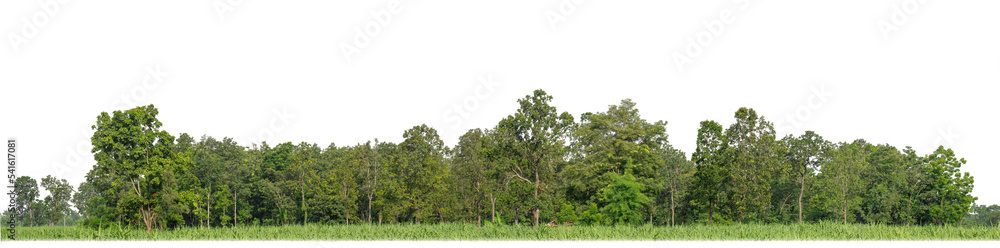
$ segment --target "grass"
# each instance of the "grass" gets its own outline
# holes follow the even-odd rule
[[[1000,227],[909,226],[860,225],[842,225],[830,223],[819,224],[759,225],[754,224],[721,226],[690,225],[673,227],[649,226],[576,226],[542,227],[515,226],[483,227],[467,224],[417,225],[365,225],[247,226],[232,228],[185,228],[166,231],[154,231],[148,235],[144,230],[128,229],[95,230],[79,227],[44,226],[40,227],[20,227],[16,228],[18,240],[756,240],[1000,240]],[[5,235],[8,229],[4,227],[2,231]]]

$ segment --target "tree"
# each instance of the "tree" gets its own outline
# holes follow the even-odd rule
[[[1000,227],[1000,205],[996,205],[996,204],[988,206],[984,205],[977,205],[973,204],[971,208],[971,214],[965,217],[963,221],[963,225],[978,226],[993,226]]]
[[[777,169],[778,159],[777,144],[775,140],[775,132],[772,124],[756,114],[753,109],[741,108],[735,113],[736,123],[732,124],[725,132],[726,151],[727,163],[731,186],[728,190],[732,191],[728,196],[731,202],[732,211],[737,222],[742,223],[743,218],[753,214],[758,218],[763,219],[767,212],[771,198],[770,185],[773,171]]]
[[[475,216],[477,223],[481,223],[482,215],[490,216],[490,221],[496,221],[496,205],[498,197],[503,193],[504,180],[502,171],[492,159],[491,155],[495,150],[495,138],[490,136],[495,133],[490,130],[472,129],[459,138],[459,142],[453,150],[453,154],[456,197],[460,207],[469,212],[470,217]]]
[[[288,162],[287,170],[280,173],[283,177],[282,186],[282,190],[287,193],[292,193],[298,195],[295,197],[298,202],[298,212],[293,216],[293,220],[301,216],[302,225],[307,225],[309,220],[309,212],[311,208],[307,200],[307,193],[310,197],[317,193],[311,189],[315,182],[319,182],[318,173],[318,160],[322,150],[315,144],[311,144],[302,142],[294,148]]]
[[[636,224],[644,220],[639,210],[645,208],[650,202],[649,198],[642,193],[644,186],[636,181],[635,177],[630,174],[622,176],[615,176],[614,181],[600,192],[600,201],[605,205],[601,210],[616,224]]]
[[[585,225],[600,225],[605,222],[605,216],[600,211],[595,203],[591,203],[586,210],[583,211],[581,215],[579,220]]]
[[[348,224],[352,222],[425,223],[464,222],[538,225],[541,219],[590,225],[650,223],[654,225],[672,225],[689,222],[706,222],[710,225],[747,222],[785,223],[833,220],[844,223],[987,225],[994,222],[994,208],[973,205],[972,176],[959,170],[965,161],[942,147],[932,155],[918,154],[910,147],[900,150],[887,144],[873,145],[862,140],[834,145],[813,131],[776,141],[773,125],[751,109],[740,107],[728,129],[712,120],[701,121],[695,150],[690,158],[667,142],[666,121],[649,122],[641,117],[635,103],[628,98],[599,112],[582,113],[578,125],[568,112],[559,112],[551,105],[553,97],[538,89],[518,100],[519,108],[489,129],[472,129],[462,135],[453,149],[446,146],[435,129],[423,124],[404,130],[402,143],[373,141],[340,147],[332,143],[324,148],[306,142],[241,146],[230,138],[215,139],[205,134],[198,140],[183,132],[176,139],[163,129],[153,105],[99,114],[92,139],[96,163],[76,192],[65,181],[49,177],[39,181],[52,194],[40,200],[37,181],[29,177],[17,178],[12,213],[25,225],[68,223],[75,217],[69,201],[80,212],[81,225],[97,228],[118,225],[161,229],[188,226],[213,227],[244,224],[285,225],[292,223]]]
[[[183,165],[178,163],[178,159],[172,149],[174,137],[165,131],[159,129],[163,124],[156,119],[158,111],[152,104],[123,111],[114,111],[112,115],[103,112],[97,118],[97,123],[91,127],[95,132],[91,140],[95,159],[101,166],[95,167],[99,173],[109,175],[113,180],[112,185],[125,185],[128,191],[122,195],[118,205],[122,215],[136,217],[145,225],[148,234],[152,227],[160,216],[154,211],[160,204],[172,204],[159,197],[163,172],[176,169],[183,170]]]
[[[28,223],[33,226],[37,221],[35,220],[38,213],[34,212],[31,206],[37,199],[39,195],[39,191],[37,181],[28,176],[20,176],[15,181],[16,194],[13,196],[14,214],[18,217],[17,221],[21,223]]]
[[[953,225],[957,224],[968,214],[973,202],[978,198],[971,196],[974,179],[968,172],[962,173],[959,168],[967,161],[963,158],[957,158],[952,150],[939,146],[934,153],[928,155],[928,162],[924,168],[924,173],[928,179],[926,188],[922,195],[927,206],[925,221],[940,225],[947,224]]]
[[[855,221],[852,213],[859,210],[865,186],[860,173],[867,169],[869,165],[866,159],[869,146],[864,140],[857,140],[851,143],[841,143],[830,153],[829,158],[821,167],[821,172],[816,185],[819,189],[818,196],[816,196],[817,203],[825,210],[830,213],[834,213],[834,219],[840,219],[844,224]]]
[[[570,197],[580,203],[595,201],[598,190],[610,184],[615,176],[620,176],[629,171],[645,188],[644,195],[654,195],[665,186],[657,182],[662,181],[660,177],[665,162],[659,150],[668,149],[666,126],[667,122],[661,120],[651,124],[641,117],[632,100],[626,99],[619,105],[611,105],[606,112],[592,113],[588,112],[581,115],[579,124],[574,127],[572,134],[573,139],[572,148],[575,159],[564,170],[564,176],[569,183],[568,188]]]
[[[234,196],[231,192],[225,195],[215,194],[222,185],[232,189],[238,184],[238,178],[243,177],[245,172],[240,165],[240,161],[243,154],[244,148],[236,143],[232,138],[224,137],[221,141],[207,135],[201,137],[200,141],[192,147],[190,151],[193,162],[198,165],[191,170],[193,176],[198,179],[199,184],[195,186],[195,191],[204,196],[206,226],[211,227],[213,222],[220,225],[229,223],[223,223],[221,219],[232,220],[232,216],[213,215],[213,210],[217,213],[221,210],[228,210],[228,208],[221,209],[214,205],[220,201],[229,202],[229,207],[233,207]],[[191,146],[182,142],[188,142],[189,137],[182,133],[182,140],[178,142],[178,147]]]
[[[434,212],[438,212],[439,217],[443,217],[440,212],[442,206],[436,204],[445,200],[447,189],[447,182],[450,178],[450,172],[444,163],[444,157],[445,147],[436,130],[425,125],[419,125],[405,131],[403,136],[405,140],[399,146],[405,154],[405,162],[400,175],[407,190],[404,196],[406,205],[409,209],[415,222],[419,224],[422,218],[429,216]]]
[[[559,212],[558,213],[558,220],[559,222],[568,223],[573,223],[577,222],[578,218],[575,209],[573,205],[565,204],[563,204]]]
[[[796,138],[790,135],[785,138],[783,143],[785,144],[788,152],[786,154],[787,158],[792,165],[798,177],[798,182],[800,186],[798,197],[798,222],[802,224],[803,214],[803,200],[806,190],[807,178],[813,175],[813,172],[819,169],[819,165],[823,163],[822,152],[829,147],[829,142],[825,141],[821,136],[812,131],[807,131],[802,135]]]
[[[919,181],[923,181],[918,175],[910,173],[906,156],[894,147],[885,144],[872,146],[866,160],[870,166],[862,172],[862,179],[865,189],[861,209],[861,216],[865,223],[907,224],[911,223],[913,214],[906,206],[914,204],[906,197],[914,191]]]
[[[572,125],[573,117],[567,112],[559,114],[554,106],[549,105],[553,97],[548,95],[540,88],[524,98],[518,100],[520,107],[515,114],[505,118],[498,124],[497,131],[501,133],[502,141],[510,145],[511,151],[517,154],[518,158],[506,164],[512,177],[525,183],[528,188],[533,192],[531,207],[533,225],[538,227],[538,221],[542,200],[554,179],[556,164],[561,162],[564,143],[564,135]]]
[[[692,160],[696,165],[696,169],[691,197],[693,203],[703,212],[708,212],[708,224],[712,226],[715,218],[715,213],[721,209],[722,205],[721,199],[725,196],[725,190],[728,186],[729,182],[727,167],[722,166],[726,158],[724,154],[725,150],[725,145],[722,134],[722,126],[714,121],[708,120],[701,122],[697,137],[697,145],[696,150],[692,155]]]
[[[331,144],[322,152],[318,170],[319,175],[316,195],[309,204],[315,209],[317,218],[313,218],[321,222],[338,220],[345,224],[350,224],[352,219],[358,219],[354,215],[359,210],[357,202],[359,198],[358,183],[362,170],[367,169],[363,165],[365,161],[357,160],[345,161],[345,152],[350,152],[338,148],[333,144]],[[361,146],[353,148],[358,152]]]
[[[94,203],[95,199],[99,197],[99,193],[93,185],[89,182],[84,181],[77,188],[77,192],[74,193],[71,200],[73,204],[77,209],[81,216],[81,217],[86,219],[97,216],[97,207]]]
[[[383,166],[380,166],[380,157],[378,153],[378,139],[375,139],[373,147],[371,140],[363,145],[359,145],[350,150],[351,161],[358,161],[362,164],[358,167],[363,168],[363,183],[360,189],[360,193],[367,198],[366,216],[365,220],[370,223],[372,222],[372,205],[377,192],[378,192],[380,174],[383,174]]]
[[[41,185],[50,193],[47,197],[51,201],[47,201],[46,204],[52,218],[50,220],[50,225],[55,221],[62,219],[65,227],[65,217],[70,214],[71,209],[70,209],[69,204],[73,191],[73,187],[64,179],[57,179],[50,175],[42,179]]]
[[[665,197],[660,197],[663,201],[667,203],[670,211],[669,225],[675,225],[676,213],[681,204],[679,202],[689,194],[689,188],[694,178],[695,166],[693,162],[687,159],[683,152],[668,145],[664,148],[660,149],[660,155],[664,161],[664,165],[660,171],[660,175],[657,180],[662,184],[660,192]]]
[[[383,216],[392,218],[386,218],[389,222],[394,223],[399,222],[399,218],[408,208],[405,203],[405,199],[404,195],[406,190],[401,174],[402,169],[405,165],[404,154],[399,145],[389,142],[377,143],[375,149],[378,149],[378,162],[382,168],[380,171],[379,187],[376,188],[374,201],[372,204],[372,208],[377,210],[378,216],[378,224],[382,223]]]

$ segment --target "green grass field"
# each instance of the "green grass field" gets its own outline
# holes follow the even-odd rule
[[[599,226],[595,227],[579,226],[543,227],[536,228],[523,226],[480,227],[467,224],[421,225],[349,225],[274,226],[223,228],[189,228],[167,231],[155,231],[149,234],[142,230],[93,230],[85,228],[52,226],[40,227],[17,227],[17,240],[1000,240],[1000,227],[905,226],[861,225],[841,225],[829,223],[795,225],[746,225],[714,226],[692,225],[671,227],[633,226]]]

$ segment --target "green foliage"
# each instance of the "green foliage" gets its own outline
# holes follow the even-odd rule
[[[694,174],[693,190],[689,198],[693,205],[702,213],[706,214],[707,220],[706,222],[710,225],[714,224],[716,217],[725,206],[725,191],[729,186],[728,168],[723,165],[727,156],[724,156],[724,145],[722,133],[722,126],[714,121],[707,120],[701,122],[697,137],[697,146],[696,150],[692,155],[692,161],[696,164],[697,168]]]
[[[156,118],[158,111],[152,104],[123,111],[114,111],[112,116],[103,111],[97,119],[97,123],[91,127],[95,131],[92,139],[94,157],[98,164],[93,171],[95,175],[109,180],[112,188],[101,188],[104,192],[114,194],[116,202],[108,204],[116,204],[118,214],[133,220],[133,223],[142,223],[148,233],[165,213],[156,210],[162,210],[164,205],[176,204],[160,196],[164,180],[164,171],[186,171],[186,160],[176,155],[173,151],[174,137],[165,131],[159,130],[162,124]]]
[[[579,218],[577,216],[576,211],[574,206],[569,204],[562,204],[562,206],[558,214],[558,222],[565,223],[573,223],[577,222]]]
[[[659,156],[661,156],[665,166],[659,172],[659,180],[652,185],[659,185],[660,190],[658,195],[652,199],[653,203],[649,209],[655,214],[657,207],[661,205],[663,210],[669,210],[669,216],[665,212],[662,219],[664,224],[672,225],[676,224],[677,212],[683,208],[691,208],[690,204],[683,200],[691,193],[690,189],[692,185],[696,171],[694,163],[686,158],[683,152],[674,148],[667,143],[664,149],[661,149]]]
[[[971,196],[974,179],[968,172],[962,173],[959,169],[967,161],[963,158],[957,158],[952,150],[940,146],[934,153],[928,156],[929,163],[923,168],[927,181],[926,191],[921,195],[927,207],[925,220],[935,224],[956,224],[968,213],[972,203],[978,198]]]
[[[583,211],[580,217],[581,224],[590,226],[599,225],[603,223],[607,223],[606,219],[603,213],[602,214],[595,203],[589,204],[587,209]]]
[[[493,132],[497,132],[497,145],[502,151],[495,153],[506,173],[508,178],[515,180],[512,193],[509,197],[524,205],[514,206],[514,216],[523,207],[529,209],[531,213],[532,224],[537,227],[541,209],[553,200],[557,172],[565,151],[565,135],[573,125],[573,117],[568,112],[558,113],[555,106],[549,105],[554,97],[539,89],[517,101],[520,106],[514,114],[508,116],[500,121]],[[520,220],[515,216],[514,220],[517,224]]]
[[[785,151],[785,155],[787,162],[791,164],[791,171],[793,171],[795,178],[799,185],[796,207],[798,211],[797,215],[797,219],[800,224],[803,220],[803,216],[804,198],[805,192],[808,187],[808,179],[813,176],[826,157],[822,156],[822,152],[828,150],[831,144],[813,131],[806,131],[803,135],[796,137],[789,135],[785,137],[782,141]]]
[[[818,223],[826,229],[833,225],[828,222],[907,225],[983,225],[992,223],[994,211],[984,207],[972,208],[972,176],[959,170],[965,161],[942,147],[930,155],[919,155],[910,148],[899,150],[892,146],[868,144],[863,140],[835,145],[811,131],[777,140],[773,125],[750,108],[739,108],[727,129],[711,119],[700,123],[696,147],[690,158],[667,141],[666,121],[649,122],[641,117],[635,103],[628,98],[602,112],[584,112],[576,125],[571,114],[557,111],[549,94],[539,89],[518,100],[519,108],[491,128],[468,130],[454,147],[447,147],[433,127],[419,124],[403,132],[403,142],[365,142],[350,146],[292,143],[240,145],[227,136],[219,139],[206,135],[197,140],[183,132],[175,140],[156,118],[158,110],[151,105],[100,114],[94,127],[93,148],[96,163],[76,192],[63,180],[48,177],[41,182],[50,195],[40,200],[37,182],[28,177],[17,178],[19,191],[14,200],[16,218],[25,225],[54,225],[60,220],[97,230],[97,237],[142,237],[156,233],[210,233],[221,227],[272,233],[272,226],[295,226],[347,230],[384,225],[393,230],[400,223],[484,223],[493,231],[522,237],[545,227],[516,229],[529,222],[538,226],[539,219],[572,222],[587,226],[617,225],[574,230],[611,230],[606,238],[637,237],[617,230],[631,230],[640,224],[687,226],[691,229],[654,229],[682,232],[719,225],[722,232],[731,224],[753,227],[762,223]],[[398,231],[443,231],[422,227]]]
[[[994,205],[996,204],[988,206],[984,205],[973,205],[971,209],[971,214],[967,216],[963,221],[963,225],[970,226],[987,226],[1000,227],[1000,205]]]
[[[779,166],[779,153],[773,125],[762,117],[757,115],[753,109],[741,108],[735,114],[736,122],[725,131],[723,155],[726,162],[722,164],[728,169],[729,187],[727,187],[729,202],[729,213],[741,224],[744,218],[764,219],[768,212],[768,208],[771,198],[771,180]]]
[[[613,174],[621,175],[627,172],[633,175],[638,181],[646,186],[643,193],[654,196],[664,186],[660,183],[661,169],[664,165],[664,160],[659,153],[667,146],[666,121],[650,123],[641,117],[635,103],[629,99],[625,99],[618,105],[611,105],[606,112],[585,113],[580,116],[580,123],[574,128],[572,149],[575,157],[565,170],[564,176],[567,182],[567,196],[577,202],[586,202],[596,200],[598,191],[615,180]]]
[[[42,223],[37,220],[38,218],[42,214],[31,206],[35,203],[39,195],[38,185],[36,180],[27,176],[20,176],[15,181],[16,194],[13,197],[13,203],[14,213],[17,217],[15,221],[32,226]]]
[[[851,223],[856,222],[856,213],[860,211],[865,185],[862,180],[862,171],[867,170],[870,165],[866,160],[870,145],[861,139],[851,143],[840,143],[829,155],[830,159],[823,164],[821,172],[817,179],[816,185],[818,193],[814,200],[818,207],[832,214],[840,223]]]
[[[600,191],[600,200],[604,205],[601,210],[610,218],[612,224],[637,224],[644,220],[640,212],[642,208],[646,208],[650,202],[649,198],[642,193],[645,186],[637,182],[634,176],[630,174],[616,177],[610,185]]]

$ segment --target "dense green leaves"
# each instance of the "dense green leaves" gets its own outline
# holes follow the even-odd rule
[[[38,218],[43,213],[32,207],[39,195],[39,191],[37,181],[27,176],[20,176],[15,181],[15,187],[17,191],[15,195],[13,195],[13,206],[14,212],[17,216],[16,221],[20,223],[26,223],[33,226],[39,223]]]
[[[97,175],[110,178],[112,188],[106,193],[117,194],[116,201],[119,214],[142,223],[148,233],[164,214],[157,210],[168,209],[163,206],[175,204],[170,198],[162,197],[165,176],[174,171],[186,171],[186,164],[184,158],[177,156],[173,149],[175,138],[165,131],[159,129],[162,124],[156,118],[158,110],[152,105],[121,111],[114,111],[112,115],[103,112],[97,119],[97,123],[91,128],[95,130],[92,140],[94,156],[98,164],[95,168]]]
[[[645,187],[644,185],[636,181],[635,177],[630,174],[622,176],[615,175],[612,182],[599,193],[600,201],[604,206],[602,210],[613,224],[637,224],[643,220],[640,210],[646,208],[650,202],[649,198],[642,193]]]
[[[602,112],[585,112],[576,123],[571,114],[557,111],[551,96],[539,89],[519,100],[518,108],[491,128],[468,130],[453,147],[448,147],[433,127],[421,124],[402,132],[402,143],[372,141],[346,146],[293,143],[240,145],[228,137],[217,139],[206,135],[197,140],[186,133],[175,138],[162,129],[153,105],[100,114],[94,127],[93,148],[96,163],[76,192],[63,180],[48,177],[40,181],[49,196],[40,200],[37,182],[29,177],[18,178],[14,212],[25,225],[53,225],[61,220],[83,219],[77,223],[91,227],[128,226],[149,230],[185,227],[225,227],[255,225],[329,225],[466,222],[489,226],[545,223],[592,225],[668,225],[698,223],[713,225],[764,223],[821,222],[888,224],[994,225],[997,210],[983,206],[973,207],[973,177],[959,168],[967,162],[943,146],[929,156],[883,144],[875,146],[860,139],[850,143],[832,143],[811,130],[778,140],[772,124],[751,108],[739,108],[728,127],[710,119],[700,123],[695,149],[690,159],[667,140],[666,121],[647,121],[641,116],[636,103],[628,98]]]
[[[973,179],[968,172],[962,173],[959,169],[967,161],[963,158],[957,158],[951,149],[946,149],[942,146],[937,148],[935,152],[927,157],[929,161],[924,168],[926,183],[926,188],[922,196],[927,207],[925,220],[937,224],[955,224],[968,214],[970,206],[977,198],[970,195],[973,188]]]

